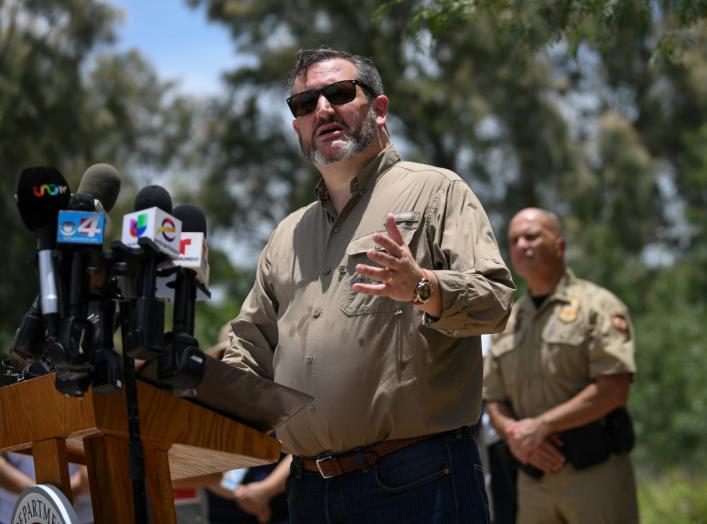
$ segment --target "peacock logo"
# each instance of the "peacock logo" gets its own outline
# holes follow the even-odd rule
[[[63,194],[68,191],[68,186],[55,184],[41,184],[41,185],[33,187],[33,192],[34,196],[40,198],[46,195],[49,196],[55,196]]]
[[[148,223],[148,214],[142,214],[137,216],[137,218],[131,218],[130,223],[130,235],[134,238],[138,238],[144,235],[146,231]]]

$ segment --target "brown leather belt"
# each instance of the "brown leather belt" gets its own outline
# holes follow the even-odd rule
[[[426,435],[421,437],[383,441],[356,451],[340,454],[324,456],[314,459],[303,457],[294,457],[307,470],[320,473],[324,479],[339,476],[343,474],[366,469],[374,464],[384,456],[436,435]]]

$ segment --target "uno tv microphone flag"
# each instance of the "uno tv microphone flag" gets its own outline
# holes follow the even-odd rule
[[[44,166],[25,168],[19,175],[15,197],[20,216],[26,227],[36,235],[38,242],[38,257],[41,313],[49,337],[56,336],[63,311],[60,293],[61,285],[56,265],[54,249],[56,245],[55,237],[56,233],[58,212],[67,207],[70,197],[69,186],[62,174],[56,168]]]

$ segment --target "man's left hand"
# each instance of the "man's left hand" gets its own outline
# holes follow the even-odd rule
[[[362,264],[356,265],[356,272],[379,282],[378,284],[369,284],[357,283],[352,286],[356,292],[372,295],[386,296],[394,300],[407,303],[413,299],[413,293],[419,281],[425,274],[413,258],[409,248],[405,243],[392,213],[388,213],[385,218],[385,225],[386,233],[374,233],[373,239],[383,250],[372,249],[368,250],[367,255],[370,260],[384,267],[379,267]]]

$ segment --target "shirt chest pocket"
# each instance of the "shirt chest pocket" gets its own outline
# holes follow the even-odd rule
[[[367,253],[370,249],[382,250],[383,248],[373,240],[373,233],[352,240],[347,248],[344,264],[340,269],[340,278],[345,279],[344,294],[341,303],[341,309],[348,316],[355,316],[380,313],[392,313],[400,309],[402,303],[383,296],[369,295],[356,292],[353,288],[353,284],[359,283],[370,284],[378,284],[379,282],[359,274],[354,270],[358,264],[363,264],[376,267],[383,267],[368,258]],[[417,222],[398,222],[398,226],[406,246],[410,244],[416,230]]]
[[[588,377],[589,371],[588,341],[590,336],[588,326],[580,319],[570,323],[565,323],[554,318],[545,328],[542,333],[543,345],[542,365],[546,373],[567,380],[573,380]]]
[[[502,336],[494,340],[492,344],[491,351],[497,363],[499,372],[507,394],[512,396],[521,386],[524,382],[528,380],[529,372],[527,356],[520,347],[520,342],[516,333],[510,333]]]

